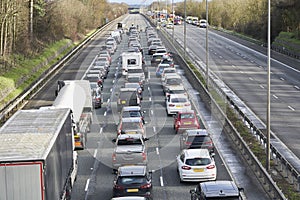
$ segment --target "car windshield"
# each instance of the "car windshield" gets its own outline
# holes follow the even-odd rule
[[[211,163],[211,159],[209,158],[193,158],[189,159],[186,159],[186,160],[185,164],[191,166],[200,166],[207,165]]]
[[[141,142],[140,138],[127,138],[123,139],[119,139],[117,142],[117,145],[142,145],[142,140]]]
[[[142,176],[123,176],[125,177],[121,177],[119,178],[117,183],[119,184],[126,185],[136,185],[143,184],[147,182],[146,177]]]
[[[183,103],[187,102],[187,99],[185,98],[172,98],[171,101],[173,103]]]

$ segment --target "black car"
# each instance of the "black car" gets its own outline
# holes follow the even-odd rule
[[[134,165],[130,166],[123,166],[118,168],[117,176],[116,177],[114,181],[113,192],[113,196],[115,197],[128,196],[141,196],[149,198],[151,198],[152,194],[152,173],[148,171],[146,166],[143,166]]]
[[[191,198],[191,200],[207,200],[211,199],[216,200],[214,199],[223,200],[241,200],[241,191],[243,191],[243,188],[241,188],[237,187],[235,183],[232,181],[223,180],[221,181],[210,181],[199,183],[195,189],[190,190]]]

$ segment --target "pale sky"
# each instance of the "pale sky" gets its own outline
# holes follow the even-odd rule
[[[157,0],[108,0],[108,2],[112,2],[121,3],[123,2],[129,5],[136,4],[134,5],[138,5],[146,3],[146,5],[148,5],[152,3],[152,2],[159,1]],[[173,0],[174,4],[176,2],[182,2],[185,0]],[[167,0],[169,4],[169,1],[171,4],[172,0]],[[160,1],[164,1],[166,0],[162,0]]]

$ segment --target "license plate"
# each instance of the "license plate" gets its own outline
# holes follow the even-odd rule
[[[121,104],[126,104],[126,101],[123,100],[122,102],[121,100]]]
[[[197,168],[192,171],[196,172],[204,172],[204,169],[202,168]]]
[[[138,189],[127,189],[127,192],[138,192],[140,190]]]
[[[126,134],[136,134],[136,132],[132,131],[128,131],[130,132],[126,132]]]
[[[178,105],[177,104],[176,108],[182,108],[182,106]]]
[[[187,125],[189,125],[193,123],[191,122],[185,122],[182,124]]]

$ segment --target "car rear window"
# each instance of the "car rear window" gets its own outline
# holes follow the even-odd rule
[[[210,142],[211,140],[209,136],[189,136],[187,140],[188,142],[195,143],[201,143]]]
[[[123,118],[134,117],[141,117],[141,115],[139,111],[124,111],[122,115]]]
[[[180,118],[181,116],[181,119],[193,119],[194,118],[194,114],[190,113],[192,114],[185,113],[187,114],[181,114]]]
[[[143,184],[147,182],[146,178],[143,176],[123,176],[125,177],[120,177],[118,180],[118,184],[127,185],[136,185]]]
[[[186,159],[186,160],[185,164],[191,166],[200,166],[207,165],[211,163],[211,159],[209,158],[194,158],[190,159]]]
[[[171,101],[173,103],[183,103],[187,102],[187,99],[185,98],[172,98]]]
[[[128,138],[124,139],[119,139],[117,143],[117,145],[142,145],[142,143],[140,139],[138,138]]]

